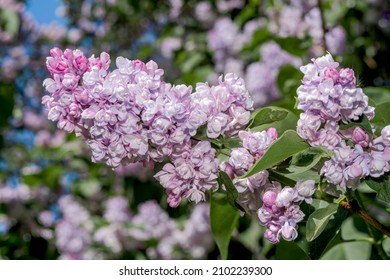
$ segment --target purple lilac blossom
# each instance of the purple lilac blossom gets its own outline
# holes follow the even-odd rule
[[[362,89],[356,87],[356,79],[352,70],[348,68],[337,70],[338,64],[333,59],[329,53],[324,56],[312,60],[312,62],[300,68],[304,75],[301,86],[297,90],[298,100],[298,104],[297,108],[305,111],[300,116],[297,126],[297,131],[299,135],[313,146],[323,145],[332,151],[342,140],[339,130],[339,123],[341,122],[345,124],[357,120],[365,114],[369,120],[374,117],[374,108],[368,105],[368,97],[363,93]]]
[[[315,183],[312,179],[307,181],[298,181],[294,188],[288,187],[282,188],[278,182],[274,182],[270,183],[265,186],[265,191],[262,197],[262,206],[258,211],[258,217],[261,225],[263,225],[267,228],[264,234],[265,238],[274,244],[279,242],[281,236],[284,240],[291,241],[298,237],[297,227],[298,229],[297,223],[303,220],[304,214],[299,207],[299,203],[303,200],[310,204],[312,200],[311,196],[315,193]]]
[[[173,162],[165,165],[163,170],[155,176],[167,190],[169,205],[177,206],[183,196],[197,202],[204,200],[204,192],[217,187],[216,178],[218,162],[215,158],[215,150],[206,142],[196,142],[190,138],[195,135],[200,126],[207,125],[207,137],[214,138],[237,133],[249,122],[250,112],[253,108],[253,103],[242,79],[231,73],[219,77],[218,85],[211,86],[207,83],[198,83],[193,94],[191,86],[167,84],[162,79],[164,73],[153,60],[145,64],[138,60],[131,61],[122,57],[116,59],[117,69],[109,73],[110,59],[106,52],[97,57],[86,58],[81,51],[68,49],[63,51],[55,47],[47,59],[46,65],[52,77],[45,80],[43,84],[50,94],[43,97],[42,101],[48,111],[48,119],[57,122],[58,127],[68,132],[75,132],[77,136],[83,136],[92,151],[92,162],[102,161],[114,168],[134,162],[141,162],[148,165],[168,159]],[[204,156],[202,164],[192,160],[196,153],[200,153]],[[184,185],[168,184],[168,177],[178,179]],[[192,161],[187,161],[190,156]]]
[[[346,141],[341,142],[334,150],[331,159],[325,163],[321,170],[321,174],[324,175],[326,180],[332,185],[339,185],[344,191],[346,187],[356,189],[359,185],[360,179],[369,176],[377,178],[390,171],[390,144],[388,134],[390,130],[390,125],[383,128],[379,137],[372,139],[368,134],[358,127],[353,130],[352,139],[354,143],[353,147],[347,145]]]
[[[90,235],[93,229],[93,225],[88,211],[74,200],[72,196],[67,195],[60,198],[58,202],[62,217],[57,223],[55,227],[55,232],[56,246],[59,252],[63,257],[62,258],[83,259],[86,250],[92,241]]]
[[[246,211],[255,212],[258,210],[261,205],[261,196],[264,190],[264,186],[268,183],[268,171],[264,170],[247,178],[241,179],[236,177],[243,175],[263,154],[266,150],[278,137],[277,132],[274,128],[270,128],[266,131],[257,132],[249,130],[245,131],[240,131],[238,135],[241,142],[241,147],[232,149],[230,159],[226,162],[221,163],[220,169],[226,172],[231,177],[238,192],[238,197],[237,201]]]
[[[191,201],[198,203],[201,201],[205,201],[205,193],[210,190],[214,191],[218,188],[217,175],[219,162],[215,156],[215,151],[211,146],[210,142],[206,141],[202,141],[197,143],[193,148],[189,147],[189,151],[176,158],[170,163],[165,164],[162,170],[155,175],[155,177],[165,189],[168,195],[168,204],[172,207],[177,207],[183,197],[187,198]]]

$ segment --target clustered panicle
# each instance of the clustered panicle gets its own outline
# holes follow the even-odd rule
[[[168,194],[168,204],[172,207],[177,207],[183,197],[195,202],[205,201],[205,192],[209,190],[215,191],[218,187],[217,177],[218,165],[218,161],[215,156],[215,151],[211,146],[210,142],[206,141],[199,141],[193,148],[189,144],[187,151],[182,153],[181,156],[176,158],[170,163],[165,164],[162,170],[155,175]]]
[[[194,208],[189,218],[182,227],[165,212],[156,201],[148,201],[138,205],[139,212],[131,219],[132,227],[129,229],[128,236],[134,240],[139,248],[144,248],[142,242],[153,240],[159,241],[157,246],[146,248],[146,253],[150,258],[157,259],[179,259],[189,255],[193,258],[199,259],[204,258],[213,246],[213,242],[209,220],[209,205],[202,203],[197,204]]]
[[[245,131],[240,131],[238,135],[241,142],[241,147],[232,149],[230,157],[228,161],[221,164],[221,169],[225,171],[232,179],[235,186],[238,192],[238,202],[246,211],[256,212],[261,205],[261,195],[263,191],[263,187],[268,183],[268,171],[266,170],[261,171],[247,178],[236,178],[239,176],[243,175],[262,156],[266,150],[278,137],[277,132],[274,128],[271,128],[266,131],[253,131],[249,130]]]
[[[210,86],[206,83],[198,83],[192,95],[192,86],[180,85],[171,85],[163,80],[164,71],[152,60],[147,63],[137,60],[131,60],[121,57],[116,58],[116,69],[109,72],[110,58],[107,53],[102,53],[97,59],[93,56],[88,58],[79,50],[67,50],[63,52],[55,47],[46,61],[47,67],[52,76],[44,81],[44,86],[50,94],[43,97],[42,102],[48,110],[48,119],[57,122],[58,127],[68,132],[75,131],[76,135],[84,137],[92,152],[92,161],[103,162],[114,168],[134,162],[141,162],[148,165],[168,159],[173,162],[166,165],[156,177],[167,190],[169,204],[174,207],[179,204],[182,196],[197,202],[204,199],[204,191],[217,188],[216,177],[218,165],[214,150],[208,142],[204,141],[199,142],[192,139],[202,125],[207,127],[207,134],[210,138],[237,133],[249,122],[250,114],[249,110],[253,110],[253,103],[242,79],[233,74],[221,76],[217,86]],[[176,178],[181,184],[168,184],[167,178]]]
[[[312,60],[312,63],[302,66],[301,70],[304,74],[301,86],[297,89],[298,101],[298,108],[304,111],[300,116],[297,126],[297,131],[300,136],[308,141],[313,146],[324,146],[332,151],[342,140],[339,126],[340,122],[345,124],[354,121],[358,121],[364,114],[369,119],[374,118],[374,108],[368,105],[368,98],[363,92],[361,88],[356,87],[356,80],[353,70],[348,68],[337,69],[338,63],[333,60],[332,56],[328,53],[327,55]]]
[[[304,110],[300,117],[297,127],[298,134],[313,146],[324,146],[333,152],[331,159],[324,164],[320,172],[331,185],[340,186],[344,191],[346,187],[354,189],[358,187],[361,179],[369,176],[377,178],[390,171],[390,150],[388,138],[390,126],[386,126],[382,129],[380,137],[375,138],[372,129],[358,126],[359,121],[365,116],[370,121],[374,116],[374,108],[368,105],[368,97],[364,94],[362,89],[356,87],[356,80],[353,70],[348,68],[337,69],[338,63],[333,61],[332,55],[328,54],[322,57],[315,59],[308,65],[301,67],[304,77],[301,85],[298,89],[298,109]],[[350,128],[343,129],[341,125],[350,123],[356,121],[356,125]]]
[[[359,127],[354,128],[351,137],[353,143],[352,147],[345,142],[341,142],[334,150],[331,159],[325,163],[321,170],[321,174],[325,176],[326,180],[333,185],[338,185],[345,190],[346,187],[354,189],[358,187],[361,178],[369,176],[374,178],[378,178],[386,173],[390,171],[390,126],[385,126],[381,132],[381,136],[374,138],[368,135],[364,130]]]
[[[259,222],[267,228],[263,236],[272,243],[278,243],[281,237],[285,240],[290,241],[296,239],[298,235],[297,228],[297,223],[303,220],[304,214],[299,207],[299,203],[303,201],[310,204],[312,200],[311,196],[315,193],[315,184],[314,180],[309,180],[305,181],[298,181],[294,188],[288,187],[282,188],[278,182],[274,182],[270,183],[265,186],[265,191],[262,197],[262,206],[258,211]]]

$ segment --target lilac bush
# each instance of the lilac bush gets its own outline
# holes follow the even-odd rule
[[[279,142],[277,130],[271,127],[266,131],[243,130],[250,120],[249,112],[252,108],[252,101],[242,80],[231,73],[220,78],[217,86],[210,86],[206,83],[198,83],[193,94],[190,86],[183,85],[173,86],[162,81],[163,71],[152,61],[145,63],[137,60],[132,61],[119,57],[116,62],[118,69],[108,73],[109,55],[103,52],[98,59],[93,56],[88,59],[79,51],[53,49],[46,62],[48,69],[52,76],[43,82],[49,94],[41,100],[49,111],[48,118],[57,122],[58,127],[83,137],[91,149],[93,161],[102,161],[114,168],[127,163],[139,161],[147,165],[169,160],[155,176],[165,190],[169,206],[178,207],[184,197],[196,203],[207,200],[206,195],[218,191],[223,185],[218,182],[219,170],[227,173],[228,179],[222,184],[233,184],[237,197],[236,202],[245,211],[258,213],[259,222],[267,228],[263,236],[272,243],[278,243],[281,237],[289,241],[298,238],[297,223],[303,220],[305,215],[300,209],[299,204],[302,200],[309,204],[316,189],[314,180],[298,180],[295,187],[284,186],[270,178],[266,169],[244,179],[247,172],[261,161],[271,147]],[[353,127],[352,136],[348,136],[348,129],[339,129],[339,125],[361,121],[363,116],[370,121],[374,116],[374,108],[368,105],[368,98],[356,84],[356,80],[352,70],[348,68],[337,70],[338,65],[329,53],[300,68],[304,75],[301,86],[297,89],[298,99],[297,108],[304,110],[297,124],[297,133],[313,147],[322,146],[334,152],[330,160],[325,162],[320,172],[331,185],[356,189],[361,178],[368,176],[376,178],[389,171],[387,137],[388,126],[383,129],[382,136],[370,144],[370,136],[359,126]],[[216,141],[230,138],[239,140],[238,147],[229,148],[230,156],[226,162],[216,155],[223,146]],[[204,126],[206,140],[198,140],[199,129]],[[355,145],[352,149],[344,139],[352,139]],[[370,153],[363,151],[363,147],[373,149]]]

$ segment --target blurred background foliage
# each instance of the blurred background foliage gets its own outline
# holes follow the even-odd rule
[[[196,206],[184,202],[177,210],[167,207],[165,194],[154,179],[152,171],[137,164],[113,170],[104,165],[91,163],[90,154],[82,142],[73,135],[66,135],[47,120],[40,101],[44,93],[41,82],[49,75],[45,68],[45,59],[52,47],[81,49],[88,55],[108,51],[113,62],[118,55],[131,59],[154,60],[165,70],[166,81],[174,83],[196,84],[203,81],[216,82],[220,74],[233,72],[243,77],[257,107],[268,105],[277,105],[295,111],[295,92],[302,76],[298,67],[329,50],[344,67],[352,67],[357,74],[359,86],[366,88],[367,95],[377,104],[389,99],[390,71],[388,64],[390,33],[390,2],[385,0],[263,0],[225,0],[205,1],[183,0],[158,1],[110,0],[64,0],[56,12],[64,18],[64,23],[39,24],[26,8],[30,1],[0,0],[0,259],[123,259],[220,258],[219,253],[211,236],[207,203]],[[277,247],[265,241],[262,236],[264,230],[251,217],[243,216],[234,232],[229,249],[229,259],[275,259],[306,258],[307,243],[302,238],[295,243],[281,242]],[[369,240],[367,226],[351,215],[334,238],[335,246],[312,258],[337,259],[380,259],[380,253]],[[385,224],[390,224],[388,205],[380,204],[368,190],[364,198],[369,204],[368,209]],[[388,239],[383,246],[389,253],[390,243]]]

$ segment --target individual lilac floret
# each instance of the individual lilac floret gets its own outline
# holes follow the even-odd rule
[[[191,201],[197,203],[205,200],[205,192],[212,190],[214,191],[218,188],[217,173],[219,163],[215,156],[215,151],[211,146],[210,142],[202,141],[197,143],[194,147],[190,147],[187,153],[183,153],[170,163],[165,164],[162,170],[155,175],[155,177],[166,190],[168,197],[168,204],[172,207],[177,207],[183,197],[187,198]]]
[[[338,70],[338,63],[333,60],[332,56],[329,53],[324,56],[312,60],[312,63],[302,66],[301,70],[304,74],[301,86],[297,89],[298,101],[298,109],[305,111],[301,115],[297,125],[297,131],[300,136],[308,141],[313,146],[323,145],[332,151],[339,144],[342,139],[339,132],[339,122],[346,123],[359,120],[365,114],[369,120],[374,117],[374,108],[368,105],[368,97],[363,93],[362,89],[356,87],[356,79],[352,69],[346,68]]]
[[[311,196],[315,193],[315,185],[313,180],[309,180],[307,181],[299,181],[294,188],[288,187],[282,188],[280,184],[276,182],[266,185],[266,190],[262,197],[262,207],[258,211],[258,217],[261,225],[267,226],[267,228],[264,234],[265,238],[274,244],[280,242],[280,236],[284,239],[288,241],[296,239],[298,235],[297,228],[298,228],[297,223],[303,220],[304,214],[299,207],[299,203],[304,200],[310,204],[312,200]]]

